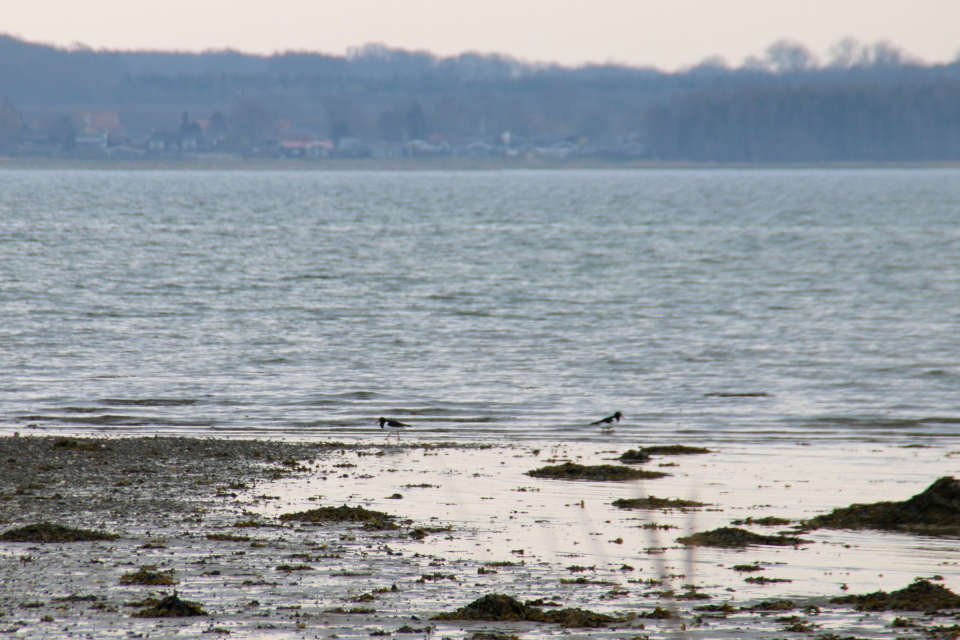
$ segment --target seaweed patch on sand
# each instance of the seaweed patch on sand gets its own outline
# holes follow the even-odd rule
[[[647,462],[651,460],[650,455],[640,450],[630,449],[617,458],[623,463],[628,464],[638,464]]]
[[[943,609],[960,609],[960,596],[945,587],[923,579],[917,579],[914,583],[902,589],[888,593],[883,591],[878,591],[870,594],[845,596],[831,599],[830,602],[836,604],[853,604],[858,611],[884,611],[888,610],[903,611],[935,611]]]
[[[640,479],[654,479],[671,475],[663,472],[640,470],[618,465],[602,465],[588,466],[567,462],[560,465],[546,466],[526,472],[528,476],[539,478],[572,480],[613,481],[626,481]]]
[[[373,510],[369,510],[362,507],[351,507],[345,505],[337,507],[322,507],[300,512],[287,513],[280,515],[280,519],[285,522],[293,520],[310,523],[356,523],[363,524],[365,528],[375,530],[398,529],[399,527],[393,522],[397,517],[386,513]]]
[[[154,606],[139,611],[131,614],[131,617],[144,618],[177,617],[205,616],[209,614],[203,610],[202,606],[198,603],[182,600],[178,597],[176,591],[172,595],[166,597]]]
[[[627,464],[636,464],[646,462],[650,460],[652,455],[682,455],[703,454],[712,453],[712,451],[706,448],[675,444],[676,445],[657,445],[635,449],[631,449],[623,453],[619,458],[620,461]]]
[[[960,536],[960,482],[950,475],[937,480],[924,491],[903,502],[881,502],[866,504],[854,504],[848,507],[835,509],[830,513],[815,517],[802,523],[805,528],[812,529],[822,528],[839,529],[873,529],[904,532],[935,536],[940,535]]]
[[[723,548],[742,548],[752,545],[793,546],[811,542],[800,538],[784,535],[766,535],[756,534],[742,529],[731,527],[722,527],[711,531],[696,533],[689,536],[678,538],[677,541],[688,546],[703,546]]]
[[[71,528],[47,522],[42,522],[8,530],[0,535],[0,541],[9,542],[56,543],[87,541],[115,540],[120,536],[100,531]]]
[[[705,503],[682,499],[669,499],[659,498],[651,495],[644,498],[626,499],[620,499],[614,500],[611,505],[621,509],[671,510],[675,509],[681,511],[692,508],[700,508],[707,505]]]
[[[675,444],[673,445],[656,445],[648,447],[643,447],[638,451],[650,455],[689,455],[714,453],[710,449],[684,445]]]
[[[625,622],[622,618],[597,613],[582,609],[568,608],[557,611],[545,612],[538,607],[528,606],[512,597],[501,594],[488,594],[451,613],[443,613],[433,616],[430,620],[441,621],[457,621],[462,620],[485,621],[525,621],[557,624],[566,628],[602,628],[611,623]]]
[[[737,519],[732,521],[732,524],[738,526],[745,525],[768,526],[783,526],[793,524],[793,520],[771,516],[758,518],[748,517],[745,519]]]
[[[166,571],[157,571],[157,565],[144,565],[137,571],[124,574],[119,578],[119,583],[125,585],[149,585],[158,586],[175,584],[172,570]]]

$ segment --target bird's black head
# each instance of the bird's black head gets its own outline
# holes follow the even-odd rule
[[[384,417],[380,417],[378,423],[379,421],[380,428],[383,429],[386,422],[386,420]]]
[[[619,422],[621,418],[623,418],[624,417],[622,413],[618,411],[616,411],[613,417]]]

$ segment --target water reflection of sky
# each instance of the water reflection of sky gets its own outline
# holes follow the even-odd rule
[[[522,472],[545,464],[546,459],[571,459],[586,464],[608,462],[624,449],[590,444],[543,445],[537,457],[527,443],[492,449],[402,449],[382,457],[344,454],[357,468],[334,468],[339,459],[321,464],[329,475],[280,482],[266,491],[284,498],[258,507],[266,515],[330,504],[360,504],[428,524],[453,524],[452,540],[442,535],[429,536],[418,553],[476,563],[524,560],[524,568],[502,571],[502,579],[550,580],[542,595],[549,598],[561,578],[585,577],[615,583],[640,594],[649,589],[629,581],[656,578],[663,572],[677,576],[674,587],[693,582],[716,599],[732,598],[738,604],[760,598],[843,595],[842,584],[852,593],[900,589],[920,576],[944,575],[947,586],[960,590],[960,544],[957,540],[880,532],[820,530],[801,536],[813,542],[795,547],[751,547],[745,550],[686,549],[674,542],[678,536],[728,525],[737,518],[773,516],[797,520],[848,504],[906,499],[925,489],[938,477],[956,473],[958,456],[945,447],[906,448],[867,444],[739,446],[720,447],[713,454],[659,457],[642,467],[667,471],[670,477],[633,483],[568,482],[530,478]],[[711,506],[690,513],[618,510],[609,504],[614,498],[648,496],[695,499]],[[751,586],[731,566],[756,562],[765,567],[762,575],[792,582]],[[569,598],[596,607],[598,597],[613,586],[566,587]],[[638,527],[650,522],[677,527],[653,532]],[[573,565],[596,567],[596,571],[573,574],[563,568]],[[752,527],[757,533],[774,533],[787,527]],[[662,554],[648,553],[654,547],[666,548]],[[404,488],[425,483],[436,487]],[[480,595],[489,579],[475,589]],[[620,571],[625,563],[636,571]],[[404,499],[387,499],[400,492]],[[472,566],[459,570],[476,572]]]

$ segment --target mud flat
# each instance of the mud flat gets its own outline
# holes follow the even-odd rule
[[[736,447],[645,462],[654,472],[667,465],[670,475],[632,480],[532,477],[527,471],[571,463],[595,468],[617,460],[629,447],[601,450],[591,444],[519,445],[352,442],[274,442],[226,439],[155,438],[5,437],[0,439],[0,628],[7,637],[236,637],[581,638],[835,638],[956,637],[960,581],[960,538],[898,530],[808,528],[787,546],[763,543],[800,530],[785,525],[880,500],[907,502],[956,468],[959,453],[944,445],[915,448],[858,444],[819,446]],[[677,540],[734,524],[755,535],[736,534],[747,544],[730,547],[687,546]]]

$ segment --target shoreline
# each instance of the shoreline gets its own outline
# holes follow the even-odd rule
[[[642,467],[673,474],[639,485],[531,479],[524,470],[563,459],[607,464],[627,446],[460,443],[298,443],[212,438],[0,437],[0,531],[43,520],[120,535],[116,541],[43,544],[0,542],[5,593],[0,598],[0,630],[37,637],[153,634],[165,628],[183,637],[230,633],[232,637],[367,637],[382,632],[401,637],[424,638],[428,627],[437,637],[466,638],[479,631],[547,637],[674,637],[685,624],[687,638],[777,637],[785,631],[783,619],[820,634],[836,631],[861,637],[888,637],[894,617],[915,618],[919,628],[952,624],[949,618],[912,612],[863,613],[829,603],[837,584],[850,582],[850,593],[859,593],[855,575],[813,580],[809,589],[798,586],[842,554],[851,563],[894,545],[929,547],[934,539],[889,534],[817,532],[806,548],[678,551],[672,541],[694,516],[684,512],[610,511],[609,495],[689,495],[692,480],[726,478],[728,469],[743,468],[746,476],[712,489],[709,482],[700,484],[698,499],[713,505],[696,514],[696,529],[744,515],[797,515],[786,495],[805,503],[824,491],[775,476],[792,460],[801,479],[824,453],[807,447],[735,448],[700,456],[662,456]],[[623,618],[607,628],[577,629],[527,622],[430,622],[431,615],[450,612],[490,593],[505,593],[523,600],[543,599]],[[903,493],[914,491],[932,471],[950,467],[953,453],[936,447],[842,451],[852,462],[851,479],[870,469],[894,475],[877,460],[921,460],[897,482],[919,475]],[[299,522],[280,515],[344,503],[396,514],[397,528]],[[184,600],[197,602],[211,615],[192,618],[134,618],[129,603],[168,596],[174,588]],[[152,564],[178,582],[170,587],[121,585],[120,577]],[[729,566],[758,561],[783,583],[759,587],[748,585]],[[860,486],[844,483],[833,504],[847,504],[868,492],[887,493],[863,477]],[[662,527],[623,538],[649,516]],[[731,610],[721,613],[696,612],[695,607],[728,602]],[[704,600],[677,599],[689,581]],[[781,610],[757,609],[763,602],[792,601]],[[676,612],[674,618],[648,618],[658,607]],[[892,581],[898,585],[922,569],[908,568]],[[945,586],[957,588],[958,576],[944,568]],[[956,551],[936,559],[952,563],[960,559]],[[752,493],[758,482],[769,488]]]
[[[960,162],[948,161],[877,162],[855,161],[805,162],[771,162],[765,163],[632,160],[616,160],[585,158],[558,161],[520,158],[511,159],[458,157],[383,159],[374,158],[354,159],[290,159],[190,156],[129,159],[87,158],[0,157],[0,170],[89,170],[112,171],[298,171],[306,172],[382,171],[512,171],[535,170],[630,170],[645,171],[680,170],[772,170],[905,170],[960,169]]]

